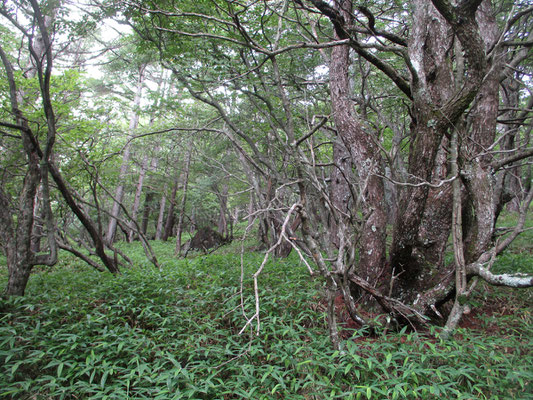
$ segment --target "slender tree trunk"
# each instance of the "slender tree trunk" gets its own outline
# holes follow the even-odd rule
[[[175,222],[175,217],[174,212],[177,198],[177,194],[178,186],[179,182],[177,178],[174,181],[171,195],[169,208],[166,220],[163,234],[161,240],[166,242],[172,234],[172,230]]]
[[[331,243],[338,249],[340,241],[338,229],[338,224],[336,219],[341,218],[346,218],[350,213],[349,204],[355,204],[355,200],[349,187],[355,183],[355,178],[352,172],[352,159],[349,152],[343,144],[338,142],[342,140],[338,137],[333,146],[333,161],[334,165],[331,172],[331,177],[330,196],[332,204],[336,209],[330,216],[330,230],[329,234]]]
[[[159,213],[157,223],[156,229],[155,240],[160,240],[162,236],[163,230],[163,225],[164,217],[166,206],[166,195],[167,194],[163,193],[161,198],[160,205]]]
[[[153,204],[156,193],[152,191],[150,191],[146,193],[143,211],[141,226],[141,231],[145,236],[147,232],[150,216],[153,210]]]
[[[38,188],[36,195],[34,206],[34,227],[33,227],[31,248],[32,252],[37,253],[41,251],[41,239],[43,235],[43,224],[46,218],[44,214],[41,210],[42,195],[42,191]]]
[[[217,196],[219,200],[219,215],[217,225],[217,230],[223,237],[228,238],[228,218],[227,201],[229,189],[228,185],[225,181],[222,185],[222,191],[217,191]]]
[[[253,214],[256,209],[256,206],[255,195],[253,191],[250,192],[250,197],[248,207],[248,216],[247,220],[248,226],[251,226],[253,224],[254,220]]]
[[[142,193],[145,178],[148,166],[149,157],[146,154],[143,159],[139,173],[139,176],[135,194],[134,201],[132,209],[131,218],[134,222],[137,220],[138,211],[140,206],[140,201]],[[128,232],[127,238],[128,242],[132,242],[134,240],[135,232],[132,228]]]
[[[76,202],[56,166],[51,163],[50,168],[51,174],[59,190],[69,207],[74,213],[85,228],[89,234],[94,244],[96,254],[102,261],[106,267],[111,273],[115,274],[120,272],[116,261],[108,256],[105,251],[106,246],[103,238],[100,232],[96,228],[93,222],[89,217]]]
[[[118,179],[119,183],[117,186],[115,194],[109,222],[107,230],[106,240],[108,244],[112,245],[115,237],[117,226],[117,219],[120,212],[120,203],[122,203],[125,188],[124,181],[128,172],[131,152],[131,142],[128,142],[124,149],[122,161]],[[132,136],[137,128],[139,120],[138,108],[141,101],[144,78],[144,71],[147,65],[141,65],[138,70],[138,75],[137,86],[133,106],[133,110],[130,118],[129,129],[129,136]]]
[[[189,146],[185,168],[183,172],[183,193],[181,201],[179,213],[177,231],[176,236],[176,240],[175,255],[181,255],[182,248],[181,241],[183,226],[185,215],[185,210],[187,199],[188,188],[190,167],[192,155],[192,141],[191,139]]]
[[[131,216],[132,221],[137,221],[137,216],[140,205],[140,199],[141,199],[144,182],[149,164],[149,155],[145,154],[140,168],[139,175]],[[158,95],[153,106],[157,110],[165,94],[167,80],[165,78],[166,74],[163,70],[158,79],[158,84],[157,91]],[[135,233],[134,227],[128,231],[127,239],[130,243],[134,240]],[[149,127],[153,127],[158,113],[153,112],[149,122]],[[155,155],[154,157],[151,164],[154,171],[157,167]],[[156,145],[156,154],[159,152],[160,146]]]

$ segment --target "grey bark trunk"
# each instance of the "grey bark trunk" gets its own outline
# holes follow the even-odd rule
[[[0,44],[0,58],[4,67],[8,83],[11,108],[16,125],[20,127],[22,149],[27,159],[26,172],[17,201],[18,207],[16,211],[12,210],[9,195],[0,186],[0,237],[5,247],[9,278],[6,290],[6,295],[23,295],[33,266],[38,265],[54,265],[57,261],[57,244],[55,238],[55,225],[51,209],[48,177],[56,132],[56,121],[50,95],[50,84],[53,60],[49,29],[52,23],[56,8],[52,8],[49,15],[43,15],[36,0],[30,0],[34,22],[38,26],[34,42],[30,44],[31,48],[30,60],[34,64],[29,73],[34,76],[38,73],[40,93],[42,97],[42,105],[47,125],[47,131],[42,150],[19,106],[24,100],[23,92],[17,88],[14,76],[14,68]],[[41,185],[43,218],[48,240],[48,254],[37,254],[32,247],[32,237],[36,232],[35,218],[36,200],[40,181]]]
[[[154,200],[156,193],[152,191],[150,191],[146,193],[143,210],[142,220],[141,225],[141,231],[143,235],[146,235],[148,230],[148,225],[150,217],[150,216],[153,210]]]
[[[425,238],[420,236],[424,216],[433,207],[442,211],[442,207],[429,202],[441,201],[434,196],[430,196],[431,191],[427,183],[432,182],[433,172],[436,165],[438,152],[444,136],[450,128],[455,130],[465,111],[473,101],[480,88],[486,70],[485,52],[474,14],[477,6],[473,3],[463,8],[455,8],[448,2],[415,0],[413,24],[409,46],[409,54],[412,66],[412,92],[413,99],[411,144],[408,161],[408,170],[411,186],[403,187],[400,196],[400,207],[402,211],[395,224],[390,258],[392,267],[401,274],[397,281],[396,294],[402,294],[404,300],[413,301],[419,293],[435,283],[425,275],[433,265],[419,256],[423,251]],[[455,83],[450,57],[454,35],[459,40],[465,56],[465,68],[460,77],[462,84]],[[448,229],[450,215],[444,215],[447,220],[441,221],[431,216],[428,222],[436,224],[438,230],[445,233]],[[458,68],[463,66],[461,59],[458,55]]]
[[[217,196],[219,200],[219,215],[217,225],[217,230],[223,237],[228,238],[228,217],[227,202],[229,187],[227,183],[223,183],[221,191],[217,191]]]
[[[122,201],[123,201],[125,187],[124,183],[129,167],[131,151],[131,142],[128,142],[124,149],[122,161],[118,179],[119,182],[117,186],[110,215],[110,218],[107,230],[106,239],[107,243],[111,245],[114,241],[117,227],[117,219],[119,215]],[[138,75],[137,86],[133,104],[133,108],[130,120],[128,132],[130,137],[132,136],[137,128],[139,120],[138,108],[141,102],[144,78],[144,72],[146,65],[141,65],[138,70]]]
[[[164,192],[161,198],[159,213],[157,223],[155,236],[155,240],[160,240],[162,236],[163,232],[163,225],[164,217],[166,206],[166,195]]]
[[[183,226],[185,215],[185,209],[187,200],[187,196],[189,183],[189,177],[190,167],[192,155],[192,139],[190,142],[185,168],[183,172],[184,177],[183,180],[183,193],[181,201],[179,213],[177,231],[176,236],[176,240],[175,255],[181,255],[182,247],[181,240],[182,236]]]
[[[134,222],[137,220],[138,213],[140,205],[140,201],[144,184],[144,182],[148,166],[149,157],[146,154],[143,159],[139,173],[139,176],[135,194],[134,201],[132,209],[131,218]],[[132,228],[128,232],[127,238],[128,242],[132,242],[135,236],[135,232]]]
[[[352,172],[352,159],[348,151],[342,142],[339,136],[333,146],[333,161],[334,165],[331,172],[330,199],[332,204],[336,210],[330,216],[330,230],[329,234],[331,243],[338,249],[340,242],[337,219],[350,214],[350,202],[353,207],[356,201],[350,189],[351,185],[355,184],[355,179]]]

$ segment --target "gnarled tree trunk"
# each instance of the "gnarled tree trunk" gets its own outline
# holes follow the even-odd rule
[[[351,93],[349,81],[350,46],[337,46],[332,49],[330,65],[330,88],[333,118],[339,137],[350,154],[352,162],[355,166],[359,186],[358,191],[363,217],[363,221],[360,234],[358,274],[368,281],[377,284],[380,274],[384,273],[386,248],[385,240],[386,236],[386,224],[387,220],[385,206],[384,186],[382,178],[384,174],[382,161],[376,137],[370,132],[364,129],[357,119],[351,99]],[[344,17],[348,24],[351,17],[351,1],[336,1],[336,8]]]

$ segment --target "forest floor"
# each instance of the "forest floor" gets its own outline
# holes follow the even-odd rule
[[[257,252],[246,251],[243,258],[244,279],[242,295],[240,291],[241,259],[236,242],[212,254],[176,259],[173,254],[174,243],[152,243],[163,269],[158,270],[146,261],[139,243],[121,245],[137,266],[117,276],[96,272],[68,254],[62,254],[60,265],[53,268],[37,268],[31,278],[25,297],[0,300],[0,398],[15,399],[391,399],[529,399],[533,390],[533,325],[532,321],[533,289],[512,290],[479,283],[470,304],[472,310],[463,320],[455,335],[449,340],[440,339],[438,327],[426,332],[394,331],[385,326],[371,337],[347,324],[341,325],[344,340],[342,351],[334,351],[330,344],[321,299],[323,295],[323,282],[310,279],[306,269],[293,253],[288,259],[269,261],[259,279],[260,321],[245,322],[256,312],[252,276],[264,256]],[[533,272],[533,232],[529,232],[505,253],[494,267],[495,272]],[[0,267],[0,285],[6,285],[6,269]]]

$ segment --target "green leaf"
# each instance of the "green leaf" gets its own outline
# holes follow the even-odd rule
[[[62,373],[64,365],[64,363],[62,362],[58,365],[57,372],[57,377],[60,377]]]

